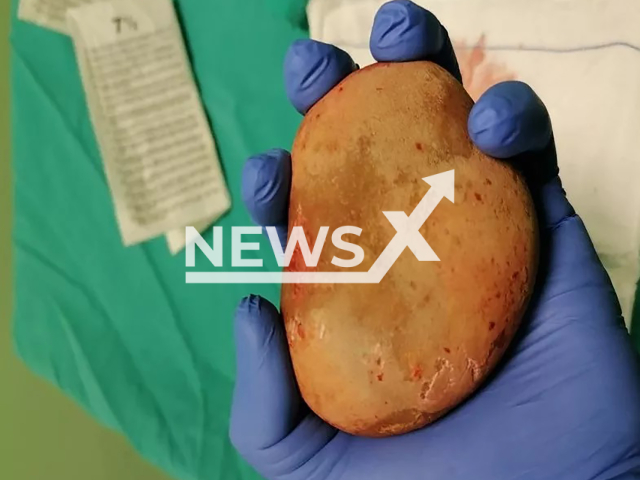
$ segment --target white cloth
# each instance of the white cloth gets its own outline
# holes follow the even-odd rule
[[[622,305],[626,321],[630,322],[639,269],[640,237],[640,65],[640,1],[629,0],[416,0],[419,4],[433,12],[446,27],[455,45],[466,86],[475,99],[492,84],[509,79],[521,80],[531,85],[547,105],[554,126],[562,178],[570,199],[585,222],[600,256],[611,277]],[[350,53],[361,67],[374,62],[367,47],[375,13],[384,2],[379,0],[309,0],[308,13],[312,38],[337,45]]]

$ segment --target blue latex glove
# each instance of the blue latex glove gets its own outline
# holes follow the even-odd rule
[[[270,480],[419,480],[603,480],[640,479],[640,364],[628,337],[612,285],[597,256],[584,225],[566,198],[558,174],[549,116],[543,104],[529,87],[519,82],[505,82],[489,89],[473,108],[468,122],[471,138],[486,154],[517,163],[525,172],[539,211],[542,241],[542,255],[537,291],[517,338],[498,371],[476,395],[435,424],[406,435],[382,439],[359,438],[336,431],[310,412],[300,397],[292,371],[281,317],[275,307],[257,296],[243,299],[236,316],[237,374],[230,433],[234,446],[257,471]],[[389,61],[435,60],[460,77],[448,36],[433,15],[407,1],[394,1],[383,6],[376,17],[370,47],[375,59]],[[329,45],[304,40],[293,45],[286,59],[285,74],[288,94],[298,110],[304,112],[356,67],[345,53]],[[248,161],[244,177],[244,199],[255,221],[261,225],[276,225],[285,233],[291,169],[289,153],[278,149]]]

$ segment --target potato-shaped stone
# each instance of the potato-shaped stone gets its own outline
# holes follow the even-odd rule
[[[408,217],[431,188],[422,178],[454,169],[455,201],[441,200],[419,231],[441,261],[421,261],[406,247],[379,284],[285,284],[281,303],[294,371],[304,400],[323,420],[348,433],[367,436],[386,436],[404,433],[428,425],[464,400],[482,383],[499,360],[515,334],[533,289],[538,256],[538,234],[534,207],[527,187],[519,173],[506,163],[484,155],[472,144],[467,131],[467,121],[473,102],[458,81],[440,67],[427,61],[392,64],[380,63],[355,72],[338,85],[306,114],[292,150],[293,174],[290,201],[290,228],[302,225],[312,248],[322,226],[331,227],[317,266],[306,266],[298,247],[286,271],[368,271],[397,232],[383,212],[404,212]],[[362,228],[361,235],[345,235],[343,239],[364,248],[365,261],[349,270],[332,264],[333,256],[347,260],[354,255],[332,245],[332,232],[343,225]]]

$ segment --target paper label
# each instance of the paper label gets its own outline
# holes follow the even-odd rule
[[[176,15],[171,0],[111,0],[71,9],[68,13],[68,27],[74,43],[92,120],[102,155],[124,245],[132,245],[166,233],[172,250],[177,251],[184,242],[184,227],[215,221],[230,208],[230,198],[216,152],[215,143],[194,82]],[[182,232],[182,242],[176,235],[177,230]]]
[[[65,34],[67,33],[66,14],[68,9],[77,7],[94,2],[95,0],[21,0],[18,9],[18,19],[25,21]]]

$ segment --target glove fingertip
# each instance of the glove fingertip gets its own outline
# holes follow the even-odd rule
[[[245,164],[242,177],[242,199],[254,222],[262,226],[278,225],[286,223],[288,208],[288,201],[291,179],[291,160],[290,155],[287,151],[280,149],[273,149],[260,155],[249,158]]]
[[[230,434],[232,443],[243,456],[251,457],[265,447],[276,444],[288,434],[298,420],[298,413],[301,402],[288,351],[282,318],[274,305],[260,296],[250,295],[242,300],[237,308],[235,326],[236,348],[236,380],[231,411]]]
[[[303,115],[336,85],[357,68],[348,53],[332,45],[313,40],[305,39],[295,41],[286,53],[284,64],[284,75],[286,93],[292,105]]]
[[[252,349],[263,345],[265,339],[271,335],[276,321],[278,321],[280,314],[273,304],[260,296],[252,294],[242,299],[236,310],[236,339],[239,349],[246,347]]]
[[[443,48],[445,39],[443,27],[433,14],[414,3],[406,0],[395,0],[386,3],[378,11],[375,17],[370,39],[370,50],[374,58],[378,61],[408,61],[435,55]]]
[[[243,319],[249,317],[255,313],[259,313],[261,304],[262,297],[257,295],[251,294],[242,299],[238,305],[236,312],[237,318],[241,318]]]
[[[552,137],[551,122],[546,108],[532,89],[527,84],[517,81],[508,81],[496,85],[487,90],[473,107],[468,120],[468,126],[469,134],[473,142],[485,153],[496,158],[505,159],[527,152],[539,151],[548,146]]]

